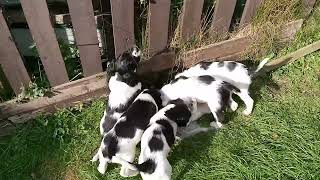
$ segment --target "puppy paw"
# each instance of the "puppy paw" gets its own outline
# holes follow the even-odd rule
[[[223,127],[222,123],[218,122],[212,122],[211,121],[210,126],[216,128],[214,129],[219,129]]]
[[[232,111],[236,111],[238,107],[238,103],[234,102],[232,102],[230,107]]]
[[[252,110],[245,109],[242,113],[246,116],[249,116],[251,114]]]
[[[137,175],[140,173],[138,171],[130,170],[132,169],[122,167],[120,171],[120,175],[123,177],[132,177]]]
[[[101,166],[99,165],[97,169],[98,170],[100,174],[105,174],[106,170],[106,167]]]

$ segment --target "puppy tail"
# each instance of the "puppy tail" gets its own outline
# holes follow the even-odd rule
[[[250,72],[249,73],[251,77],[253,77],[257,76],[257,74],[268,62],[271,58],[268,57],[268,58],[263,59],[255,69]]]
[[[149,159],[144,162],[140,164],[131,163],[125,160],[120,157],[116,156],[117,157],[113,157],[114,162],[121,164],[121,165],[126,167],[134,171],[144,172],[145,173],[152,174],[155,170],[155,166],[156,166],[154,161],[150,159]]]

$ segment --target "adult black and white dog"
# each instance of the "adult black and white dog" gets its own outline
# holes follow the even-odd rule
[[[267,59],[262,60],[258,66],[254,70],[249,70],[244,64],[232,61],[208,62],[202,62],[176,75],[175,78],[208,75],[218,78],[231,84],[238,88],[241,91],[237,92],[233,92],[236,94],[242,99],[246,106],[246,108],[243,112],[244,115],[250,115],[252,112],[254,103],[253,99],[249,96],[249,88],[252,81],[252,77],[268,62],[269,58],[265,58]],[[237,109],[238,105],[236,102],[233,102],[233,108]]]
[[[164,86],[161,89],[163,104],[164,106],[168,101],[179,98],[184,99],[194,99],[200,104],[204,105],[204,108],[198,109],[196,117],[192,117],[192,120],[195,120],[207,111],[210,110],[216,120],[209,124],[217,129],[222,127],[221,123],[224,117],[224,112],[227,106],[230,106],[233,111],[234,109],[234,103],[235,103],[231,97],[231,92],[239,93],[240,91],[238,88],[227,82],[220,80],[208,75],[193,77],[189,77],[181,76],[172,81],[171,83]]]
[[[168,105],[163,108],[156,114],[151,118],[149,126],[144,133],[141,140],[141,152],[139,158],[139,163],[137,164],[125,161],[120,158],[118,159],[122,164],[124,166],[141,173],[142,178],[145,180],[167,180],[171,179],[172,169],[170,164],[167,158],[170,151],[174,143],[178,127],[185,127],[190,121],[191,115],[196,109],[196,102],[188,101],[190,102],[185,102],[180,99],[169,101]]]
[[[129,50],[121,54],[112,65],[113,68],[110,71],[112,75],[109,81],[109,88],[110,92],[108,98],[108,102],[107,107],[102,118],[100,122],[100,131],[101,135],[109,131],[120,117],[128,108],[141,91],[142,85],[137,76],[136,73],[137,66],[140,60],[141,51],[136,47],[134,47]]]
[[[104,174],[106,170],[108,162],[115,163],[119,163],[115,157],[119,157],[129,162],[133,162],[135,155],[136,146],[140,141],[143,133],[147,127],[149,123],[152,116],[157,113],[162,106],[161,93],[157,90],[152,90],[146,89],[141,92],[134,101],[115,124],[113,128],[103,136],[102,142],[97,154],[93,157],[92,161],[97,161],[98,159],[100,163],[98,167],[98,171],[102,174]],[[120,172],[121,176],[127,177],[132,175],[132,171],[123,165]]]

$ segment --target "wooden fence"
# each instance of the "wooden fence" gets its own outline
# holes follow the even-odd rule
[[[20,0],[23,11],[49,81],[54,90],[61,93],[51,98],[44,97],[39,100],[22,105],[0,105],[0,120],[11,117],[16,114],[22,114],[27,111],[38,112],[40,108],[50,111],[60,107],[64,107],[73,102],[85,99],[94,96],[98,96],[106,92],[105,87],[105,79],[102,81],[96,78],[101,76],[102,66],[92,2],[91,0],[67,0],[68,5],[76,40],[76,44],[79,50],[81,64],[85,78],[72,82],[69,81],[66,69],[50,19],[49,12],[46,0]],[[149,54],[152,58],[140,65],[139,73],[158,71],[172,67],[174,63],[174,52],[166,52],[157,54],[168,46],[168,32],[170,8],[171,0],[150,0],[148,12],[148,34]],[[1,9],[0,10],[0,64],[12,88],[16,94],[21,93],[21,87],[29,85],[30,78],[15,44]],[[113,34],[115,51],[116,56],[120,54],[135,44],[134,29],[134,0],[110,0],[112,17]],[[188,52],[194,54],[197,62],[210,58],[223,58],[238,54],[244,50],[248,45],[250,40],[246,37],[242,37],[211,45]],[[184,0],[183,3],[181,18],[181,34],[183,39],[187,40],[200,30],[201,24],[201,16],[203,9],[204,0]],[[237,0],[216,0],[211,26],[212,32],[219,33],[224,33],[228,31],[230,26]],[[247,0],[244,9],[239,25],[244,26],[251,21],[262,0]],[[308,8],[312,9],[315,0],[304,0]],[[301,21],[295,23],[293,29],[297,26],[301,26]]]

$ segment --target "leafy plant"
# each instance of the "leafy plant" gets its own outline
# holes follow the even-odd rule
[[[18,100],[19,102],[23,102],[27,101],[41,97],[48,96],[52,94],[51,89],[43,87],[39,87],[38,84],[34,83],[35,82],[30,82],[29,87],[24,89],[23,89],[22,93],[18,95]]]

